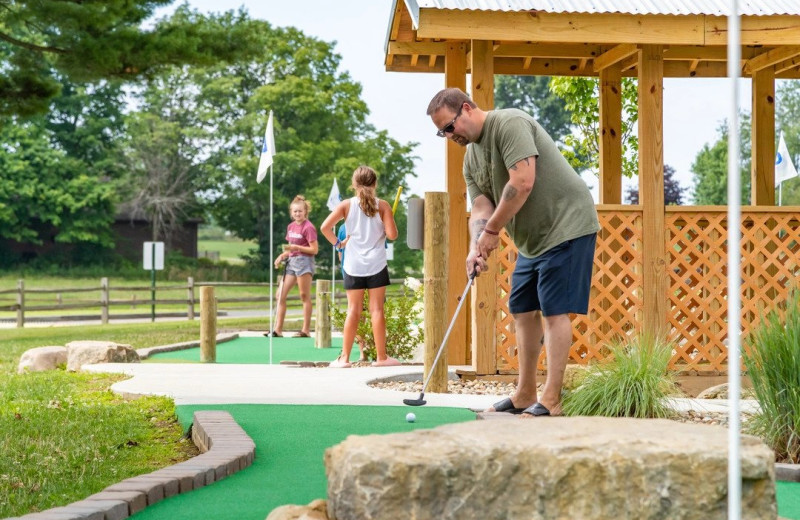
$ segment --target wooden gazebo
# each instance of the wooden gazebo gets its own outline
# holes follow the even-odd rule
[[[443,87],[458,87],[468,92],[482,109],[493,109],[494,75],[597,76],[600,82],[599,202],[597,209],[603,229],[598,240],[590,315],[576,318],[571,362],[584,363],[604,357],[606,341],[641,329],[666,333],[678,345],[670,365],[683,373],[721,374],[727,367],[726,241],[727,223],[726,207],[665,207],[663,193],[663,81],[665,77],[725,77],[727,73],[727,2],[716,0],[665,0],[645,3],[634,0],[614,1],[615,11],[607,11],[608,2],[588,0],[394,0],[386,44],[386,71],[444,73]],[[763,313],[782,301],[800,275],[800,207],[775,207],[775,78],[800,78],[800,3],[786,0],[751,0],[741,7],[742,76],[752,80],[752,206],[742,207],[742,328],[748,333]],[[469,313],[461,316],[448,341],[448,359],[451,364],[471,363],[477,374],[516,373],[517,363],[513,324],[503,297],[517,253],[505,236],[505,245],[495,256],[490,275],[477,278]],[[463,267],[468,248],[466,190],[462,175],[463,147],[446,142],[446,178],[451,229],[449,245],[448,318],[453,313],[464,284]],[[625,76],[637,77],[639,92],[639,205],[622,205],[620,80]]]

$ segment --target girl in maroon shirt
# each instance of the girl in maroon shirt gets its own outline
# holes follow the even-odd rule
[[[284,251],[275,260],[275,269],[279,268],[282,263],[286,262],[285,273],[278,289],[277,302],[277,313],[275,327],[271,334],[276,337],[281,337],[283,333],[283,327],[286,311],[286,296],[296,283],[299,289],[303,310],[303,328],[293,337],[309,337],[312,308],[311,295],[311,284],[314,271],[314,257],[318,251],[317,233],[315,227],[307,218],[310,210],[310,205],[303,196],[297,195],[290,205],[290,213],[293,220],[287,227],[286,239],[289,245],[283,246]]]

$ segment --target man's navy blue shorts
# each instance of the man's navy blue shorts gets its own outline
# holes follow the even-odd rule
[[[509,309],[512,314],[516,314],[540,310],[544,316],[552,316],[570,313],[587,314],[595,249],[596,233],[594,233],[561,243],[536,258],[526,258],[519,254],[512,277],[512,287],[509,299]]]
[[[363,277],[348,275],[345,271],[344,276],[344,286],[346,290],[367,289],[374,289],[390,285],[390,280],[387,266],[377,274]]]

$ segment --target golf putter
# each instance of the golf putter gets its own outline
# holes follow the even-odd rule
[[[443,340],[431,367],[428,375],[424,382],[423,387],[418,399],[404,399],[403,404],[410,406],[420,406],[425,405],[424,394],[440,358],[442,354],[448,338],[457,318],[476,275],[477,274],[473,271],[469,278],[467,285],[461,297],[449,326],[445,333]]]

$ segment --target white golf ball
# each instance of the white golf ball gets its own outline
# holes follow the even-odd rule
[[[410,412],[406,415],[406,421],[410,423],[411,423],[415,422],[416,418],[415,414]]]

